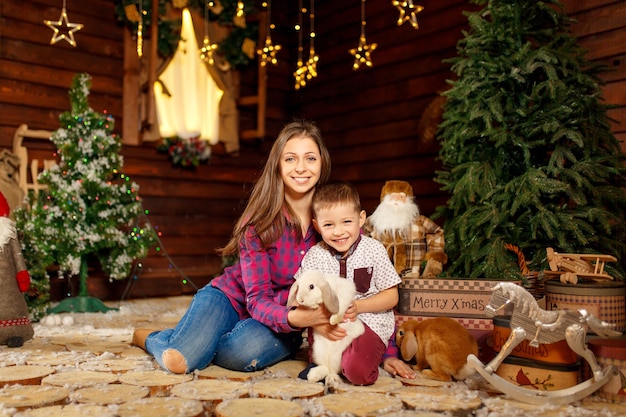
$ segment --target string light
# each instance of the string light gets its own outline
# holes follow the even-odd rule
[[[138,23],[137,34],[137,51],[138,57],[142,58],[143,52],[143,17],[142,0],[139,0],[138,3],[139,16],[140,16]]]
[[[61,40],[67,41],[71,46],[76,47],[76,42],[74,36],[74,32],[81,30],[83,28],[83,24],[75,23],[69,23],[66,8],[66,0],[63,0],[63,3],[61,15],[58,21],[44,20],[44,23],[54,31],[50,44],[54,44]]]
[[[295,83],[295,89],[297,90],[302,87],[306,86],[306,75],[307,67],[303,63],[303,51],[302,28],[303,13],[307,10],[303,9],[302,0],[299,0],[299,21],[295,28],[298,33],[298,54],[297,65],[296,69],[294,73]]]
[[[282,46],[280,45],[273,45],[271,37],[271,30],[275,27],[271,22],[271,0],[268,0],[262,4],[266,9],[266,36],[265,43],[263,48],[257,50],[257,54],[260,55],[260,65],[264,66],[269,63],[276,65],[278,61],[276,57],[276,53],[281,50]]]
[[[410,22],[411,26],[416,29],[419,29],[419,25],[417,19],[416,14],[422,12],[424,9],[424,7],[420,5],[415,5],[412,0],[402,1],[395,0],[391,2],[399,11],[399,17],[397,23],[398,26],[400,26],[406,22]]]
[[[315,49],[314,42],[316,35],[314,23],[315,19],[314,4],[314,0],[311,0],[310,5],[310,33],[309,35],[310,39],[309,58],[307,62],[307,70],[306,75],[307,81],[317,76],[317,63],[319,60],[319,56],[316,54]]]
[[[203,45],[200,52],[200,58],[205,62],[211,65],[215,64],[214,63],[214,52],[217,50],[218,46],[217,44],[211,44],[209,37],[209,31],[210,17],[209,8],[214,6],[212,1],[205,2],[205,7],[204,34]]]
[[[371,58],[371,54],[377,47],[377,43],[367,44],[365,33],[366,20],[365,19],[365,0],[361,0],[361,32],[357,48],[351,49],[350,54],[354,56],[353,70],[358,70],[362,63],[370,68],[373,64]]]
[[[245,14],[244,10],[245,6],[243,1],[238,1],[237,4],[236,13],[234,17],[233,18],[233,23],[237,26],[244,28],[246,27],[246,21]]]

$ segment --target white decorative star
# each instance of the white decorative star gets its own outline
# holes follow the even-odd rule
[[[66,40],[70,45],[74,47],[76,46],[76,42],[74,38],[74,32],[81,30],[83,28],[83,24],[75,23],[69,23],[67,13],[65,7],[62,10],[61,16],[58,21],[44,20],[44,23],[51,28],[54,32],[50,42],[52,45],[62,40]]]

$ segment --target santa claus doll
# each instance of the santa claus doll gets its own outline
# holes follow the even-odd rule
[[[401,276],[412,277],[433,277],[441,273],[446,262],[444,230],[436,223],[427,217],[420,214],[419,209],[414,199],[412,186],[407,181],[391,180],[385,183],[381,191],[380,203],[374,212],[368,217],[364,226],[364,232],[383,243],[397,271]]]
[[[0,316],[0,345],[6,345],[10,347],[18,347],[23,345],[24,341],[31,339],[34,333],[29,317],[28,307],[22,293],[28,290],[30,286],[30,277],[23,257],[14,221],[9,218],[10,209],[7,201],[2,193],[0,193]]]

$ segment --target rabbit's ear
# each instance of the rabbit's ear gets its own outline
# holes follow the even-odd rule
[[[295,300],[298,289],[298,281],[295,281],[290,288],[290,289],[287,302],[287,306],[292,306]]]
[[[406,361],[410,361],[417,354],[418,346],[417,338],[415,332],[411,329],[405,328],[404,333],[401,339],[400,344],[400,350],[402,358]]]
[[[329,312],[333,314],[337,313],[339,310],[339,301],[337,295],[330,287],[327,281],[324,280],[319,286],[321,291],[324,304]]]

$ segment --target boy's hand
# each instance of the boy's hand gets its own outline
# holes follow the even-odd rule
[[[405,378],[412,379],[416,378],[416,372],[412,369],[410,365],[397,358],[390,357],[385,359],[383,365],[384,370],[395,376],[396,375]]]
[[[352,302],[346,311],[344,315],[344,322],[350,321],[354,321],[357,319],[358,313],[358,309],[355,302]]]

